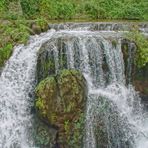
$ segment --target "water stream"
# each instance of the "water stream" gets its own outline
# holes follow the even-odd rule
[[[33,104],[32,92],[35,85],[35,74],[36,68],[37,52],[41,45],[46,41],[53,35],[54,31],[52,30],[48,32],[39,36],[32,37],[29,42],[30,43],[26,46],[22,45],[15,47],[13,55],[11,57],[4,68],[0,78],[0,148],[29,148],[33,147],[33,142],[30,136],[29,135],[29,130],[31,129],[32,125],[32,116],[30,112],[31,107]]]

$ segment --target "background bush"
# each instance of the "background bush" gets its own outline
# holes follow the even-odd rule
[[[16,2],[20,3],[24,17],[28,19],[35,19],[39,17],[43,17],[47,19],[63,19],[80,18],[107,19],[137,19],[144,20],[142,19],[148,20],[148,1],[146,0],[95,0],[1,0],[0,3],[0,10],[1,18],[3,13],[8,14],[9,10],[9,4],[15,2]],[[11,18],[16,18],[18,17],[14,16]]]

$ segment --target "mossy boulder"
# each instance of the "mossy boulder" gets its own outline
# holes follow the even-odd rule
[[[35,34],[39,34],[43,32],[45,32],[49,29],[48,26],[48,22],[47,22],[43,19],[38,19],[36,20],[31,22],[30,25],[30,30],[31,28],[30,33],[30,34],[35,35]]]
[[[86,102],[87,94],[86,80],[80,72],[76,70],[62,70],[59,74],[52,76],[50,76],[40,82],[36,89],[37,100],[36,101],[35,106],[38,114],[40,118],[48,124],[58,129],[59,140],[59,144],[67,146],[71,143],[77,143],[80,147],[82,140],[82,135],[80,133],[84,119],[84,114]]]

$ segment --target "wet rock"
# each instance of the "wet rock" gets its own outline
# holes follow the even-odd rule
[[[38,24],[40,23],[34,22],[30,22],[30,30],[29,30],[31,35],[39,34],[43,32],[46,32],[49,28],[48,29],[48,24],[44,23],[43,25]]]
[[[58,143],[57,139],[58,133],[56,129],[47,125],[45,122],[43,122],[37,118],[35,120],[34,129],[35,129],[33,134],[34,140],[36,146],[42,148],[52,148]]]
[[[82,125],[84,120],[84,116],[83,116],[85,109],[87,95],[87,91],[86,82],[83,76],[79,71],[75,70],[62,70],[59,74],[52,76],[48,77],[39,83],[39,84],[36,89],[36,91],[37,99],[35,104],[38,115],[40,119],[44,121],[49,125],[58,128],[59,140],[60,145],[65,146],[65,147],[71,144],[74,145],[78,144],[78,146],[80,146],[82,141],[82,136],[80,133],[82,129]]]
[[[41,27],[34,22],[32,22],[30,26],[30,27],[32,31],[33,32],[29,32],[34,35],[35,34],[40,34],[42,32]]]

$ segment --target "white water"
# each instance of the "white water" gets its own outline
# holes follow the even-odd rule
[[[32,105],[32,101],[31,93],[34,87],[35,83],[35,72],[36,68],[37,52],[40,47],[45,41],[49,40],[54,33],[56,31],[52,30],[48,32],[39,36],[33,36],[30,40],[28,45],[26,46],[22,45],[15,47],[14,52],[10,59],[6,64],[5,68],[4,68],[0,78],[0,148],[29,148],[33,147],[33,142],[31,138],[30,136],[29,138],[29,130],[32,126],[31,124],[31,120],[32,116],[30,112],[30,108]]]

